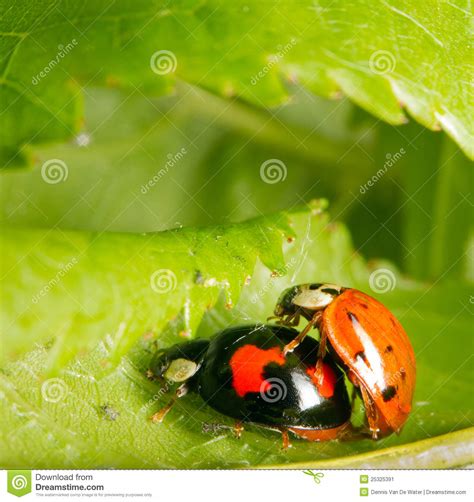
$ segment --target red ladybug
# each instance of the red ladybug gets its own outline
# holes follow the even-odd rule
[[[290,326],[297,326],[301,316],[308,320],[308,324],[284,349],[285,354],[293,351],[304,338],[311,328],[316,327],[320,333],[320,343],[315,375],[319,380],[322,374],[320,362],[326,353],[326,346],[328,342],[330,351],[346,370],[349,379],[360,390],[365,407],[368,422],[373,438],[395,432],[399,433],[410,413],[416,378],[416,366],[413,348],[401,324],[389,310],[378,301],[356,289],[346,288],[331,284],[316,283],[294,286],[284,291],[279,300],[274,312],[281,323]]]
[[[282,432],[284,447],[288,446],[288,431],[307,440],[318,441],[340,438],[352,433],[350,421],[351,408],[344,381],[344,375],[328,353],[321,362],[322,380],[317,382],[314,376],[319,345],[317,341],[309,337],[300,343],[292,353],[284,354],[283,349],[299,332],[284,326],[259,325],[234,327],[221,331],[209,340],[200,339],[178,344],[158,352],[152,361],[148,376],[152,378],[164,378],[170,383],[179,383],[175,396],[168,405],[152,417],[153,422],[161,422],[176,400],[190,391],[198,393],[208,405],[223,414],[235,418],[238,422],[235,430],[240,435],[243,423],[251,423]]]

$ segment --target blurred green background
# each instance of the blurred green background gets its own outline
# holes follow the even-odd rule
[[[186,84],[180,84],[175,96],[152,99],[139,92],[124,93],[117,90],[85,88],[85,120],[81,132],[67,144],[55,144],[34,148],[34,168],[4,171],[0,177],[1,217],[4,222],[61,228],[136,232],[162,230],[184,226],[233,222],[297,206],[317,197],[327,197],[332,218],[348,223],[357,249],[367,258],[387,258],[415,279],[430,279],[454,277],[474,279],[467,252],[472,241],[472,166],[465,156],[444,133],[431,132],[412,121],[403,126],[391,126],[369,115],[345,98],[334,101],[318,98],[300,87],[290,86],[290,104],[267,110],[254,108],[236,99],[225,99]],[[56,184],[45,183],[40,167],[50,159],[61,159],[68,166],[67,180]],[[267,184],[260,175],[261,164],[270,159],[281,161],[285,167],[285,180]]]

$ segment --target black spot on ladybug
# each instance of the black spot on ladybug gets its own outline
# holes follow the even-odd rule
[[[385,352],[390,353],[388,352],[393,352],[393,347],[390,345],[388,345],[385,350]]]
[[[367,367],[370,368],[371,366],[369,361],[368,360],[364,351],[360,351],[355,354],[355,359],[359,359],[363,360]]]
[[[386,387],[382,392],[382,395],[384,402],[388,402],[389,401],[395,396],[397,392],[395,387],[391,385],[391,386]]]
[[[335,296],[339,295],[339,291],[331,288],[324,288],[320,290],[323,292],[334,296]]]
[[[358,319],[356,315],[350,312],[347,312],[347,315],[351,322],[354,323],[359,323]]]

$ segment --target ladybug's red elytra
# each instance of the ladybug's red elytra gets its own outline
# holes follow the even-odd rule
[[[171,402],[151,418],[155,422],[160,422],[178,398],[190,391],[197,392],[209,406],[221,413],[237,420],[236,432],[240,435],[243,423],[251,423],[282,432],[284,447],[288,446],[288,431],[306,439],[316,441],[341,438],[350,432],[351,407],[344,381],[344,375],[328,353],[321,361],[322,377],[318,381],[314,376],[316,359],[319,352],[319,345],[317,341],[309,337],[301,341],[291,353],[284,353],[284,348],[299,334],[296,330],[283,326],[267,325],[233,327],[223,330],[209,340],[200,339],[182,343],[158,352],[153,359],[148,374],[150,378],[165,378],[168,382],[180,384]]]
[[[280,323],[289,326],[298,326],[301,316],[309,321],[307,325],[284,349],[285,354],[292,353],[304,339],[307,333],[314,327],[320,331],[320,342],[315,375],[316,379],[323,379],[322,361],[326,354],[326,345],[329,345],[330,352],[346,371],[351,382],[360,390],[365,407],[368,422],[373,438],[386,435],[395,432],[399,433],[410,413],[416,378],[416,363],[413,349],[406,333],[398,320],[383,304],[358,290],[330,284],[315,283],[298,285],[287,289],[281,295],[274,312]]]

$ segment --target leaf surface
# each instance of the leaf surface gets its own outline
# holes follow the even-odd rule
[[[421,284],[406,280],[395,272],[385,273],[394,291],[371,291],[368,266],[354,253],[346,228],[330,222],[320,203],[309,211],[297,211],[224,227],[169,232],[147,237],[107,234],[94,239],[88,234],[51,231],[40,240],[28,230],[15,230],[10,250],[17,250],[16,265],[2,291],[3,327],[15,328],[15,335],[4,338],[6,350],[17,352],[17,358],[4,364],[0,377],[1,405],[0,465],[8,467],[88,468],[92,467],[143,468],[195,468],[273,466],[351,466],[360,460],[364,466],[434,467],[470,464],[473,414],[467,395],[473,375],[472,354],[466,350],[471,341],[469,289],[461,284]],[[187,313],[205,314],[196,335],[204,338],[229,325],[266,321],[283,287],[310,280],[324,280],[356,287],[378,296],[397,315],[409,334],[417,357],[418,377],[413,411],[402,433],[376,442],[370,440],[312,443],[294,439],[292,449],[282,452],[280,435],[254,426],[247,427],[240,441],[232,435],[233,422],[207,407],[199,396],[191,394],[180,400],[161,425],[152,424],[148,418],[169,400],[171,391],[147,380],[145,373],[154,351],[183,339],[180,334],[189,324]],[[24,306],[19,299],[31,297],[49,274],[81,249],[85,257],[39,301],[35,317],[21,317]],[[176,289],[158,296],[150,288],[150,273],[164,267],[172,267],[178,279]],[[230,283],[209,289],[208,302],[218,301],[209,311],[202,297],[205,281],[212,278]],[[231,294],[235,307],[228,310],[229,296],[217,296],[220,290]],[[296,239],[287,243],[288,223]],[[252,282],[242,287],[249,268]],[[204,245],[206,239],[215,239],[218,245]],[[362,420],[359,401],[355,421]],[[277,269],[285,274],[278,278],[270,272]],[[196,276],[196,261],[202,274]]]
[[[147,96],[172,91],[176,78],[198,85],[228,97],[237,96],[257,106],[272,106],[288,99],[287,81],[297,81],[316,94],[331,98],[342,93],[379,118],[391,124],[403,124],[406,120],[403,108],[427,128],[444,130],[473,158],[472,95],[469,86],[472,70],[469,43],[471,14],[468,2],[410,1],[374,3],[368,0],[348,1],[310,0],[248,3],[243,5],[213,0],[197,3],[185,0],[170,3],[163,0],[109,3],[102,1],[79,3],[22,0],[11,6],[4,0],[0,25],[2,48],[0,55],[0,102],[3,106],[0,125],[4,133],[0,160],[2,166],[20,165],[31,158],[30,144],[68,138],[81,128],[83,117],[83,86],[106,85],[135,89]]]

